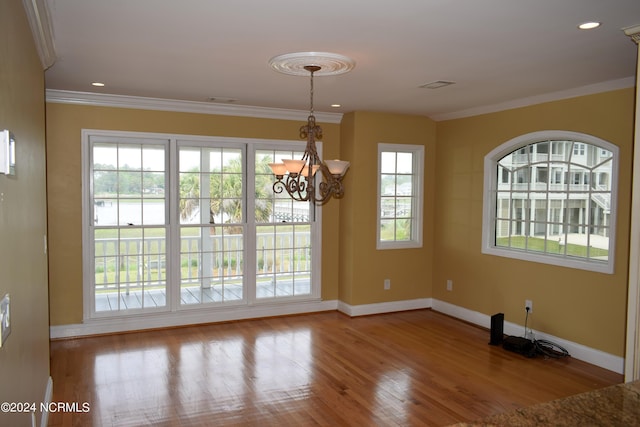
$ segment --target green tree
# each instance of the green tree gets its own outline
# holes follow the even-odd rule
[[[188,218],[196,212],[199,206],[200,185],[200,177],[197,171],[194,171],[180,174],[179,187],[180,196],[179,203],[180,215],[183,220]]]
[[[93,178],[94,194],[114,194],[117,190],[117,173],[113,165],[96,164],[94,167],[94,174]]]
[[[210,216],[216,216],[225,217],[227,223],[243,223],[243,201],[242,162],[240,158],[232,160],[220,170],[215,170],[209,175],[210,183]],[[180,174],[180,215],[182,219],[188,218],[198,211],[200,200],[200,179],[207,176],[195,170]],[[255,214],[258,221],[269,221],[273,208],[271,182],[267,182],[271,176],[258,174],[256,180],[255,192],[256,208]],[[268,170],[269,157],[265,156],[258,161],[256,171]]]
[[[158,189],[164,190],[164,173],[160,172],[142,171],[135,169],[125,165],[117,171],[114,165],[94,164],[93,183],[94,194],[99,195],[116,194],[139,195],[143,192],[147,193],[156,191]]]

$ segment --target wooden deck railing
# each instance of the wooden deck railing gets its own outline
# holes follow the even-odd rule
[[[113,290],[125,288],[127,293],[130,289],[143,286],[147,288],[155,286],[164,287],[167,279],[167,260],[166,239],[162,237],[150,237],[148,238],[107,238],[95,239],[94,264],[96,290]],[[217,235],[207,236],[205,248],[201,236],[181,237],[180,279],[182,284],[199,284],[205,288],[213,281],[223,279],[228,282],[235,279],[240,281],[244,273],[244,239],[242,234],[221,236]],[[311,271],[311,233],[287,232],[277,234],[265,233],[256,235],[256,274],[258,279],[276,274]]]

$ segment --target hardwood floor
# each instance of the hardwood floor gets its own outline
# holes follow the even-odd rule
[[[54,383],[53,402],[88,402],[91,411],[83,413],[50,413],[49,426],[220,426],[224,425],[331,426],[439,426],[472,420],[622,382],[622,376],[571,358],[561,359],[527,358],[488,344],[489,332],[430,310],[413,311],[354,318],[332,312],[57,341],[51,342],[51,372]]]

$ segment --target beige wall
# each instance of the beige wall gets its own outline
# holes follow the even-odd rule
[[[325,300],[338,299],[351,305],[399,301],[431,297],[488,315],[503,311],[508,322],[524,324],[524,299],[534,300],[534,312],[530,318],[531,328],[619,356],[624,354],[624,346],[633,110],[633,89],[627,89],[462,119],[436,123],[425,117],[369,112],[346,113],[341,124],[325,125],[325,158],[341,157],[351,161],[352,165],[345,179],[346,193],[342,200],[327,203],[323,217],[323,242],[322,295]],[[620,166],[616,274],[610,275],[520,261],[481,254],[483,157],[497,146],[519,135],[547,129],[567,130],[592,134],[620,147]],[[295,139],[300,122],[83,106],[48,103],[47,108],[47,137],[50,244],[51,325],[78,324],[82,319],[81,177],[80,150],[81,128],[260,138]],[[425,145],[425,188],[423,248],[415,249],[376,251],[375,246],[377,142]],[[453,292],[445,291],[446,279],[454,280]],[[383,281],[391,279],[391,290],[383,290]]]
[[[625,316],[626,304],[634,98],[633,89],[627,89],[468,118],[438,123],[437,182],[437,197],[434,205],[436,222],[433,297],[460,306],[489,315],[504,311],[506,321],[524,324],[524,299],[533,300],[533,313],[529,320],[532,328],[618,356],[624,356]],[[587,133],[611,142],[620,148],[620,164],[615,274],[609,275],[516,260],[481,254],[483,175],[484,156],[497,146],[517,136],[531,132],[552,129]],[[453,279],[453,292],[446,291],[446,279]]]
[[[65,104],[47,103],[47,140],[49,216],[50,232],[49,241],[50,253],[51,325],[82,323],[82,266],[81,129],[115,130],[177,134],[296,140],[301,122],[211,115],[69,105]],[[323,208],[322,265],[322,298],[326,300],[338,299],[338,214],[341,201],[333,201]],[[321,124],[324,132],[323,150],[325,158],[338,158],[340,146],[339,124]]]
[[[7,293],[11,296],[11,334],[0,350],[0,402],[39,402],[43,399],[49,372],[49,340],[48,315],[47,261],[44,249],[44,238],[46,231],[45,152],[44,87],[43,73],[21,0],[1,0],[0,5],[0,129],[8,128],[14,133],[16,140],[17,173],[14,177],[0,176],[0,297]],[[0,425],[7,426],[31,425],[30,415],[26,413],[0,413]]]
[[[345,180],[347,193],[341,205],[340,276],[340,300],[348,304],[355,305],[426,298],[431,297],[433,250],[433,211],[435,166],[436,130],[435,122],[425,117],[371,112],[356,112],[345,115],[342,122],[342,156],[353,163]],[[424,145],[425,152],[423,248],[410,249],[376,250],[377,147],[378,143]],[[383,284],[384,279],[391,279],[391,288],[384,291]]]

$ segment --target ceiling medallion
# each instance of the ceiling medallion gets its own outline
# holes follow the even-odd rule
[[[312,66],[316,66],[320,68],[314,75],[321,76],[337,75],[347,73],[355,67],[355,61],[343,55],[325,52],[296,52],[275,56],[269,60],[269,64],[274,70],[285,74],[303,76],[308,76],[309,72],[305,67]]]

